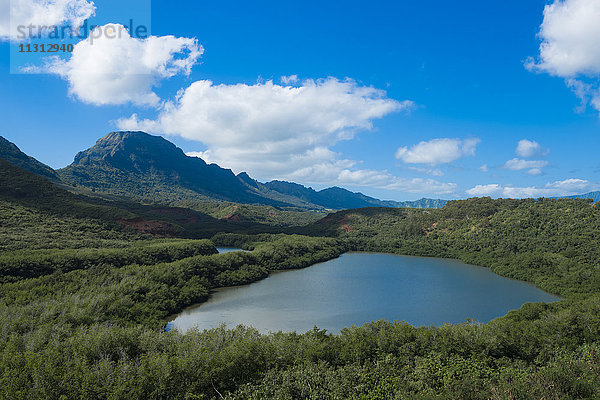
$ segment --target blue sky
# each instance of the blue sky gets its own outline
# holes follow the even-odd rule
[[[292,2],[223,0],[211,1],[151,2],[151,34],[179,54],[142,68],[149,80],[135,80],[138,58],[123,58],[112,42],[82,50],[73,60],[28,74],[10,74],[10,40],[0,42],[0,108],[4,109],[0,134],[18,144],[22,150],[57,169],[69,165],[77,152],[91,146],[102,135],[121,128],[145,129],[164,136],[190,153],[239,172],[246,170],[259,180],[288,179],[318,188],[337,185],[385,199],[403,200],[423,197],[458,198],[487,194],[497,197],[523,197],[584,192],[599,189],[600,165],[597,155],[600,146],[597,81],[600,64],[594,20],[598,0],[516,1],[493,2],[471,1]],[[145,22],[148,2],[118,12],[118,2],[96,1],[96,24],[119,23],[130,15]],[[82,76],[80,69],[100,65],[112,56],[122,61],[101,78]],[[576,43],[590,48],[572,48],[568,28],[574,21],[583,28]],[[131,42],[131,48],[153,50]],[[112,83],[123,80],[124,89]]]

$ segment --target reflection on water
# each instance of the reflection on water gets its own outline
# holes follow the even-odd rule
[[[304,332],[316,326],[335,332],[352,325],[359,326],[369,321],[382,319],[406,321],[417,326],[465,322],[468,317],[481,322],[487,322],[523,305],[527,302],[552,302],[560,299],[528,284],[494,275],[489,269],[472,266],[453,260],[414,257],[369,253],[348,253],[336,259],[301,270],[274,273],[267,279],[242,287],[219,289],[213,294],[208,302],[184,311],[172,321],[174,326],[183,331],[196,326],[200,329],[214,328],[224,323],[231,327],[241,324],[254,326],[262,332],[282,330]]]

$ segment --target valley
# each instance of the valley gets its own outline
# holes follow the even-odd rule
[[[408,208],[347,191],[325,199],[331,191],[314,191],[288,183],[262,183],[189,157],[165,140],[148,138],[145,134],[112,134],[100,140],[98,147],[79,154],[74,165],[56,172],[3,141],[0,161],[0,398],[175,398],[188,399],[337,398],[475,398],[594,398],[600,396],[600,265],[600,207],[591,199],[504,199],[478,198],[440,203],[425,201],[422,208]],[[461,283],[462,293],[487,287],[480,282],[447,268],[455,259],[484,271],[491,280],[506,277],[533,285],[554,296],[523,298],[479,322],[454,320],[455,324],[403,322],[401,315],[370,314],[374,320],[328,327],[305,321],[298,332],[272,332],[247,326],[221,326],[206,330],[164,330],[168,319],[190,306],[207,302],[220,288],[273,282],[275,277],[325,271],[317,263],[338,263],[340,274],[328,278],[333,285],[351,271],[364,281],[364,260],[352,266],[346,262],[355,252],[386,253],[381,257],[418,256],[445,266],[439,268]],[[387,291],[376,286],[344,294],[353,297],[342,305],[355,309],[361,300]],[[276,285],[281,297],[301,283],[299,278]],[[304,291],[308,303],[317,303],[317,292]],[[219,253],[217,246],[253,251]],[[515,293],[503,286],[498,292],[512,298]],[[159,160],[154,145],[161,155],[172,154],[174,159]],[[424,299],[413,306],[429,307]]]

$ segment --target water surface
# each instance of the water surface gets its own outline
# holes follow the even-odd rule
[[[336,259],[300,270],[277,272],[266,279],[246,286],[216,290],[207,303],[185,310],[172,321],[173,325],[183,331],[195,326],[201,329],[215,328],[224,323],[231,327],[241,324],[254,326],[262,332],[277,331],[292,331],[305,332],[316,326],[335,332],[352,325],[359,326],[369,321],[383,319],[405,321],[417,326],[465,322],[468,317],[484,323],[504,315],[510,310],[519,308],[526,302],[552,302],[560,299],[529,284],[501,277],[482,267],[471,266],[455,260],[413,257],[371,253],[347,253]]]
[[[246,250],[241,249],[237,248],[227,247],[216,247],[217,250],[220,254],[232,252],[241,251],[245,252]]]

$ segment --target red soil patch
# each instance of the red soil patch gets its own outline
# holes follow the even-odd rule
[[[231,222],[236,223],[243,222],[243,218],[238,214],[230,214],[220,219],[225,220],[228,222]]]
[[[118,222],[139,232],[156,236],[171,237],[174,235],[174,230],[172,225],[166,222],[162,221],[150,220],[145,220],[139,217],[132,219],[126,220],[122,219],[118,220]]]
[[[354,229],[356,228],[354,228],[347,224],[344,224],[343,227],[345,231],[345,233],[349,233],[356,230]]]

